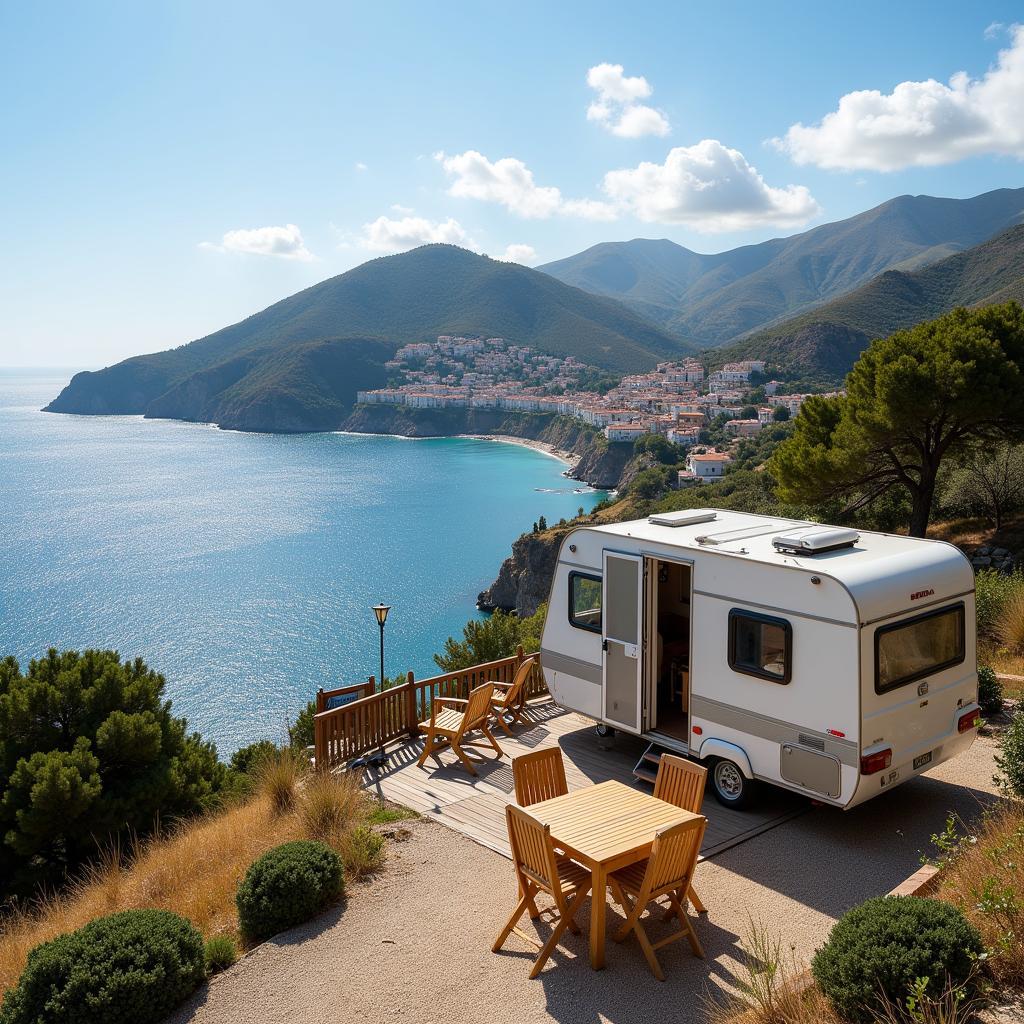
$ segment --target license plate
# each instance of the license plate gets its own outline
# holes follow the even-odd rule
[[[920,755],[913,760],[913,769],[916,770],[930,763],[932,759],[932,752],[927,752],[927,753]]]

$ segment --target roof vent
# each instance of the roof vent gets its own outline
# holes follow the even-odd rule
[[[713,511],[689,510],[682,510],[650,515],[648,519],[649,524],[670,527],[677,527],[715,521],[717,513]]]
[[[772,541],[774,547],[777,551],[801,555],[814,555],[851,547],[859,540],[859,535],[855,530],[830,527],[810,527],[775,536]]]

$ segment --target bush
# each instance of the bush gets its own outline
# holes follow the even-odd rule
[[[1024,711],[1018,710],[1011,724],[1002,737],[999,751],[994,758],[998,770],[993,780],[1003,791],[1024,801]]]
[[[521,618],[514,614],[497,610],[487,617],[468,621],[463,629],[463,638],[460,642],[451,636],[445,641],[443,653],[434,655],[434,662],[446,673],[515,655],[518,644],[522,646],[526,654],[538,651],[546,613],[546,605],[541,605],[532,616]]]
[[[979,666],[978,671],[978,702],[983,716],[990,717],[1001,713],[1003,706],[1003,687],[994,670],[987,666]]]
[[[204,958],[207,975],[211,975],[224,970],[233,965],[238,960],[238,949],[234,939],[229,935],[219,935],[211,938],[205,944]]]
[[[75,931],[62,935],[33,949],[17,986],[8,992],[0,1009],[0,1024],[142,1024],[159,1021],[195,990],[205,977],[203,938],[190,922],[176,914],[159,910],[129,910],[97,919]]]
[[[276,812],[284,813],[294,806],[298,785],[307,773],[309,766],[301,751],[290,748],[283,748],[261,762],[258,772],[258,782],[261,791],[268,796]]]
[[[1024,654],[1024,587],[1019,587],[1007,596],[1002,603],[995,623],[994,632],[998,640],[1009,650],[1015,654]]]
[[[351,830],[341,840],[341,851],[345,866],[352,876],[359,878],[372,874],[379,870],[384,860],[384,837],[369,827],[362,825]]]
[[[277,747],[272,741],[264,739],[238,749],[231,755],[229,763],[230,768],[243,774],[250,775],[257,773],[265,762],[277,754]]]
[[[913,896],[873,898],[845,914],[833,928],[826,943],[813,957],[812,970],[816,982],[842,1015],[859,1024],[868,1024],[885,999],[905,1006],[906,999],[921,987],[919,979],[927,979],[923,993],[937,998],[948,984],[965,985],[972,974],[977,956],[984,952],[981,937],[960,911],[948,903]]]
[[[975,576],[977,629],[980,635],[992,638],[996,635],[996,627],[1006,602],[1015,592],[1024,591],[1024,574],[1019,569],[1010,574],[991,569],[980,569]]]
[[[341,860],[335,852],[323,843],[307,840],[301,840],[283,844],[269,851],[252,864],[237,890],[236,901],[241,929],[248,942],[260,941],[311,918],[328,903],[343,893],[344,885]]]

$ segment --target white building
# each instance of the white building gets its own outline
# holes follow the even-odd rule
[[[725,427],[725,431],[732,436],[741,437],[750,437],[756,435],[761,430],[762,424],[759,418],[757,419],[737,419],[726,422]]]
[[[633,442],[648,432],[642,424],[634,423],[614,423],[604,427],[604,435],[609,442]]]
[[[726,468],[732,461],[731,457],[727,454],[719,452],[710,452],[701,454],[692,453],[688,455],[686,464],[688,471],[700,478],[701,482],[713,481],[722,478]]]

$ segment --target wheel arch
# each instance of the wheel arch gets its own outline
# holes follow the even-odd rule
[[[733,761],[740,769],[747,779],[753,780],[754,776],[748,755],[742,748],[732,742],[710,737],[703,740],[699,749],[698,756],[702,761],[708,758],[718,758]]]

